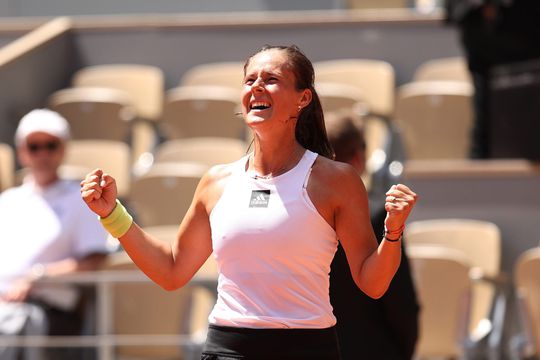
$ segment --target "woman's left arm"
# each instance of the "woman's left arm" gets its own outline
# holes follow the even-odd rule
[[[359,176],[353,170],[341,173],[339,190],[335,202],[334,215],[336,232],[345,251],[354,281],[360,289],[372,298],[380,298],[386,291],[399,265],[401,257],[401,235],[405,222],[417,200],[417,195],[405,185],[400,184],[392,186],[386,194],[385,208],[388,213],[385,220],[386,238],[378,245],[370,223],[367,194],[364,186]],[[381,233],[376,236],[383,236]]]

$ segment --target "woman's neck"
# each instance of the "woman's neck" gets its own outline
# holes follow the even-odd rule
[[[294,167],[299,161],[306,150],[294,139],[290,141],[274,142],[265,142],[255,139],[254,144],[254,152],[249,165],[250,169],[254,171],[262,177],[276,177],[286,172]]]

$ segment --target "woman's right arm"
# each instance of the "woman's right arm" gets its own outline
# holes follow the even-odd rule
[[[177,237],[173,243],[169,244],[154,238],[142,230],[138,225],[133,222],[125,234],[118,239],[127,253],[137,266],[151,279],[166,290],[173,290],[184,286],[193,276],[206,260],[212,251],[211,237],[207,203],[208,189],[212,182],[209,175],[205,175],[201,180],[197,188],[191,205],[180,225]],[[81,183],[81,196],[91,210],[103,218],[111,214],[116,205],[117,190],[115,180],[109,174],[104,174],[102,170],[97,169],[90,173]]]

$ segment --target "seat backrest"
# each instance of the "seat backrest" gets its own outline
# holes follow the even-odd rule
[[[10,187],[14,186],[15,178],[15,164],[14,151],[12,147],[8,144],[0,143],[0,192]]]
[[[316,85],[316,90],[321,102],[321,104],[325,113],[329,111],[335,111],[341,109],[347,109],[355,112],[359,114],[362,114],[367,111],[367,105],[363,97],[358,88],[346,84],[325,82],[318,82]]]
[[[188,321],[190,331],[193,335],[198,336],[206,333],[208,325],[208,316],[216,301],[216,294],[217,288],[210,292],[208,289],[196,288],[192,288],[191,293],[190,312]],[[145,232],[161,240],[172,243],[177,236],[179,225],[163,225],[161,226],[144,227]],[[216,284],[218,279],[218,270],[216,261],[212,253],[196,274],[195,276],[201,276],[207,279],[209,278],[215,280]]]
[[[471,134],[473,113],[472,106],[472,96],[473,90],[470,84],[462,82],[429,82],[410,83],[402,86],[398,89],[394,119],[403,137],[407,159],[463,159],[468,157]]]
[[[130,130],[131,122],[136,116],[135,110],[130,101],[129,95],[120,90],[108,88],[96,87],[87,87],[82,88],[75,88],[63,89],[51,94],[48,100],[50,109],[54,110],[66,118],[70,125],[71,135],[72,139],[99,139],[108,140],[129,141],[130,137]]]
[[[229,62],[220,62],[201,64],[193,67],[184,73],[180,81],[179,85],[184,86],[194,86],[205,85],[229,87],[239,92],[242,86],[243,78],[244,77],[243,70],[244,63],[240,61],[233,61]]]
[[[129,194],[129,187],[131,182],[130,163],[130,150],[128,145],[121,141],[99,140],[71,140],[68,144],[65,158],[60,170],[61,177],[78,180],[82,180],[90,172],[99,167],[115,178],[118,190],[118,195],[123,198]]]
[[[413,75],[413,81],[441,81],[439,80],[459,81],[471,83],[470,73],[469,72],[464,57],[449,57],[443,58],[429,60],[421,64],[416,70]]]
[[[468,311],[470,300],[470,286],[469,273],[470,265],[466,256],[457,250],[439,247],[411,245],[407,249],[407,253],[410,260],[412,273],[421,307],[419,327],[420,331],[416,349],[416,357],[421,358],[458,358],[462,353],[461,345],[466,334]]]
[[[108,87],[118,89],[124,91],[129,94],[139,116],[146,119],[153,120],[157,120],[160,118],[162,111],[164,88],[164,75],[162,70],[156,66],[137,64],[110,64],[108,65],[98,65],[86,67],[79,70],[73,75],[72,82],[73,86],[78,87]]]
[[[485,275],[495,277],[500,273],[501,251],[501,237],[499,228],[493,223],[485,221],[466,219],[436,219],[432,220],[420,220],[409,223],[405,230],[405,236],[409,245],[434,245],[461,251],[467,258],[471,266],[481,269]],[[473,291],[475,296],[471,311],[471,332],[477,327],[482,319],[489,318],[495,292],[493,286],[482,282],[474,283]]]
[[[521,309],[524,313],[524,323],[527,334],[533,342],[536,357],[540,355],[540,282],[539,278],[540,270],[540,246],[526,251],[520,256],[516,262],[514,274],[515,285],[520,303],[525,309]]]
[[[166,291],[153,282],[125,282],[113,283],[111,287],[112,305],[112,329],[114,334],[121,335],[177,335],[186,333],[186,317],[189,311],[190,301],[190,294],[188,289],[184,288],[174,291]],[[146,344],[142,346],[116,346],[116,354],[118,358],[157,359],[176,359],[182,357],[181,346],[170,346]],[[107,263],[103,266],[103,270],[112,271],[129,271],[141,272],[124,251],[110,254]]]
[[[163,115],[160,125],[166,139],[213,136],[218,137],[229,137],[244,140],[248,131],[241,116],[238,115],[240,98],[239,92],[225,87],[209,86],[194,86],[190,87],[180,87],[172,89],[167,92]]]
[[[134,179],[131,185],[129,199],[137,220],[142,226],[171,225],[179,225],[191,204],[195,190],[201,177],[207,169],[205,165],[190,163],[160,163],[153,165],[147,173]]]
[[[155,152],[155,163],[168,162],[192,162],[201,163],[210,166],[220,164],[229,163],[239,159],[246,154],[247,144],[243,141],[238,139],[218,137],[197,137],[193,138],[178,139],[166,141],[159,145]]]
[[[364,98],[368,106],[371,113],[386,116],[390,116],[393,112],[394,107],[395,75],[393,67],[387,62],[379,60],[357,59],[342,59],[336,60],[322,61],[314,63],[316,83],[323,82],[340,83],[358,88],[358,95]]]
[[[347,3],[350,9],[372,9],[377,10],[383,8],[407,8],[410,3],[408,0],[347,0]]]

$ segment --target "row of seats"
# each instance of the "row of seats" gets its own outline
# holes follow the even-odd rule
[[[540,327],[540,283],[537,275],[540,269],[540,247],[532,249],[521,255],[515,265],[514,284],[518,298],[517,308],[522,315],[521,331],[513,338],[510,344],[503,343],[502,332],[504,326],[506,303],[511,285],[509,279],[500,271],[501,243],[501,234],[497,226],[490,222],[467,219],[435,219],[411,222],[406,229],[406,248],[422,310],[420,314],[420,336],[417,344],[415,359],[450,358],[473,359],[481,358],[500,359],[501,351],[510,351],[515,359],[523,359],[533,355],[538,356],[538,348],[531,345],[537,344]],[[193,288],[167,294],[153,284],[118,284],[114,291],[114,331],[118,334],[173,334],[179,328],[182,334],[189,335],[192,342],[187,351],[200,351],[206,327],[206,318],[216,296],[207,292],[195,293]],[[142,353],[140,347],[136,351],[141,358],[157,358],[157,353],[173,358],[182,349],[178,347],[147,347]],[[104,270],[134,270],[135,266],[124,252],[114,254]],[[178,229],[177,224],[146,228],[152,235],[169,242],[173,240]],[[216,279],[217,272],[215,263],[211,257],[198,274]],[[142,308],[161,310],[140,316],[136,310]],[[117,349],[127,355],[133,352],[133,346]]]
[[[146,339],[145,343],[139,346],[127,345],[115,347],[115,358],[124,359],[200,359],[203,344],[206,337],[207,321],[209,313],[216,300],[217,272],[217,266],[212,255],[195,276],[208,280],[208,286],[197,286],[193,284],[171,292],[164,290],[154,283],[150,282],[111,282],[110,295],[112,299],[111,315],[112,333],[116,335],[142,337]],[[140,272],[136,266],[125,252],[121,251],[110,255],[102,270],[112,274],[130,271]],[[176,236],[178,229],[178,224],[172,225],[145,227],[145,231],[161,241],[171,243]],[[171,338],[176,339],[179,335],[183,337],[183,341],[171,342]]]
[[[177,161],[200,162],[202,155],[204,165],[231,161],[243,155],[248,146],[244,143],[248,137],[245,125],[240,117],[233,115],[238,111],[239,89],[242,79],[242,62],[199,65],[186,73],[181,80],[182,86],[169,90],[166,94],[165,106],[159,107],[162,101],[163,75],[156,67],[137,65],[107,65],[84,68],[73,75],[73,87],[55,92],[49,97],[49,107],[65,116],[71,124],[73,139],[69,147],[66,164],[62,169],[63,175],[73,178],[80,178],[90,170],[98,166],[110,171],[119,181],[120,195],[126,197],[130,194],[131,172],[140,175],[148,171],[153,162]],[[365,112],[369,106],[359,94],[368,89],[367,83],[381,84],[379,91],[374,88],[369,99],[378,113],[388,117],[391,107],[386,99],[392,96],[394,80],[393,70],[389,64],[373,60],[341,60],[337,62],[325,62],[317,64],[322,74],[327,73],[328,78],[336,77],[343,79],[342,83],[322,82],[317,85],[321,93],[326,111],[347,107]],[[378,149],[384,148],[389,134],[388,125],[380,118],[372,117],[365,121],[368,157]],[[349,63],[360,69],[353,82],[341,69]],[[156,122],[168,141],[157,145],[153,129]],[[19,181],[6,178],[2,189]],[[381,166],[368,161],[368,169],[375,171]],[[6,163],[5,168],[13,168],[12,163]],[[209,136],[215,140],[205,141]],[[8,169],[0,173],[9,173]],[[189,150],[194,145],[197,149]],[[359,82],[360,86],[352,85]]]
[[[180,220],[187,209],[199,179],[209,167],[216,164],[232,162],[242,157],[247,152],[248,144],[238,139],[213,137],[214,138],[191,138],[166,141],[159,146],[149,160],[149,165],[145,167],[141,165],[138,175],[133,177],[133,169],[130,162],[130,150],[128,144],[119,141],[103,140],[72,140],[68,143],[64,162],[59,170],[62,177],[75,180],[82,180],[87,173],[99,167],[115,177],[120,197],[134,203],[134,209],[141,217],[142,225],[149,226],[172,223],[163,220],[169,216],[174,216],[174,224]],[[23,181],[25,169],[14,172],[14,150],[6,144],[0,144],[0,156],[1,160],[0,179],[0,191]],[[160,223],[146,219],[150,218],[161,219]]]
[[[62,172],[67,177],[80,179],[89,171],[99,166],[117,177],[121,197],[128,198],[135,193],[130,188],[144,173],[149,178],[166,178],[170,180],[155,180],[171,185],[180,175],[179,166],[161,166],[154,171],[148,171],[154,163],[177,162],[192,162],[203,163],[199,170],[212,164],[231,161],[243,155],[248,148],[245,124],[232,113],[238,110],[238,88],[242,81],[242,62],[230,62],[199,65],[186,72],[180,82],[181,86],[168,91],[165,97],[171,100],[163,109],[163,73],[155,67],[139,65],[106,65],[83,68],[73,75],[73,88],[61,90],[51,95],[49,105],[64,115],[71,124],[73,136]],[[468,130],[466,118],[470,122],[470,111],[465,115],[471,91],[468,82],[426,81],[436,75],[440,78],[465,77],[466,71],[461,58],[428,63],[419,68],[416,76],[421,80],[399,88],[397,105],[394,109],[395,76],[391,64],[376,60],[349,59],[318,62],[314,64],[318,78],[317,86],[326,110],[348,107],[365,115],[368,165],[368,171],[373,174],[382,167],[380,159],[389,159],[386,153],[393,126],[400,127],[409,156],[421,153],[444,157],[452,150],[454,156],[465,157]],[[0,178],[0,190],[20,181],[20,176],[12,176],[13,160],[1,161]],[[169,139],[163,143],[156,142],[152,124],[160,123],[164,132],[170,134]],[[13,159],[4,145],[1,156]],[[197,166],[190,165],[189,169],[192,173]],[[132,142],[128,142],[130,129]],[[364,180],[369,187],[369,177]],[[135,198],[133,203],[143,203]],[[396,121],[388,121],[394,115]]]
[[[479,358],[496,359],[504,358],[503,353],[511,353],[513,359],[523,359],[540,355],[539,343],[540,317],[540,282],[537,277],[540,270],[540,247],[529,250],[522,254],[515,264],[513,285],[507,275],[500,271],[501,245],[501,235],[497,226],[490,222],[466,219],[435,219],[411,222],[406,229],[406,247],[422,309],[420,317],[420,336],[416,351],[417,359],[448,358],[475,359]],[[519,331],[508,345],[504,343],[503,330],[508,327],[505,323],[508,297],[513,286],[518,298],[517,307],[522,319]]]
[[[393,119],[404,141],[407,159],[462,159],[467,157],[469,146],[473,115],[472,110],[472,101],[473,89],[465,61],[460,57],[429,60],[420,65],[414,74],[411,82],[396,88],[394,70],[389,63],[377,60],[357,59],[346,59],[315,62],[316,87],[325,111],[341,108],[349,108],[369,118]],[[200,65],[193,68],[184,75],[180,83],[188,86],[207,85],[225,86],[235,88],[241,81],[241,63],[227,62]]]
[[[74,138],[102,138],[120,140],[132,139],[139,156],[154,141],[152,132],[156,130],[166,139],[200,136],[225,136],[245,139],[249,137],[243,122],[239,116],[239,92],[242,81],[243,62],[226,62],[199,65],[188,70],[179,81],[179,86],[164,92],[164,76],[161,70],[153,66],[121,64],[92,66],[80,69],[73,75],[71,88],[61,90],[51,95],[48,103],[51,108],[61,113],[73,123]],[[381,60],[345,59],[314,62],[317,80],[316,86],[320,94],[325,111],[347,107],[364,114],[386,118],[395,118],[403,129],[407,145],[412,144],[418,147],[417,137],[409,141],[409,134],[420,127],[433,128],[434,123],[456,125],[462,130],[470,121],[470,98],[471,92],[464,63],[460,57],[427,62],[419,67],[413,79],[414,86],[399,87],[396,92],[394,70],[390,64]],[[445,131],[440,131],[446,135],[443,142],[436,136],[429,137],[441,148],[446,143],[453,143],[446,148],[457,148]],[[424,150],[422,154],[413,149],[408,153],[411,158],[421,157],[433,152]],[[452,133],[456,138],[467,139],[469,135],[460,130]],[[446,154],[432,156],[463,157],[463,151]],[[460,96],[465,100],[445,102],[445,98]],[[445,115],[451,121],[438,121],[438,115]],[[416,108],[416,116],[411,116],[408,108]],[[428,86],[434,80],[439,81],[436,85]],[[144,124],[136,119],[150,121]]]

